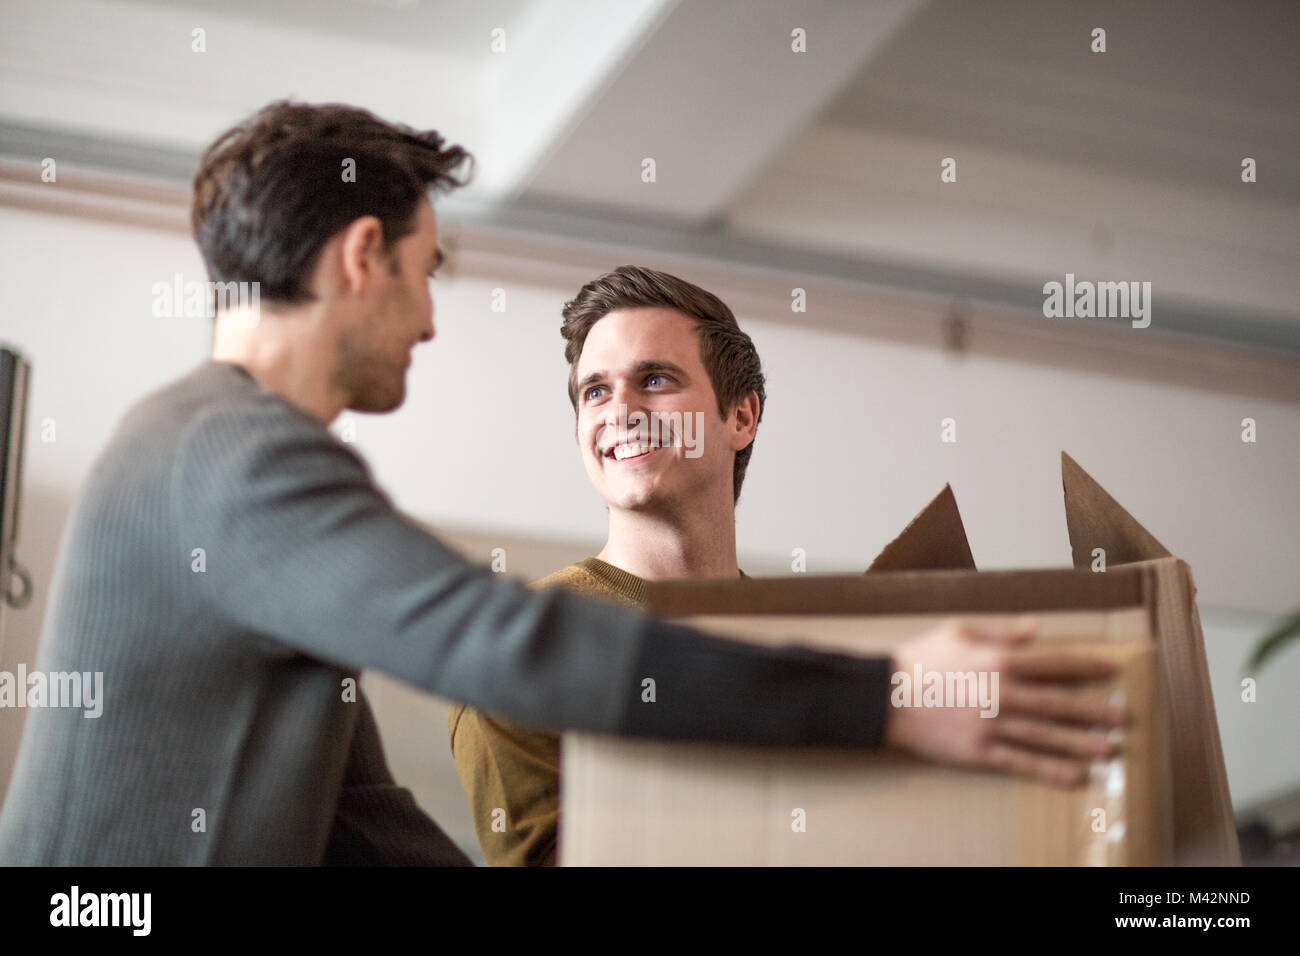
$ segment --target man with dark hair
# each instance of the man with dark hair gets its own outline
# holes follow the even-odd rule
[[[466,863],[466,859],[388,775],[373,717],[356,687],[362,669],[377,668],[423,689],[534,725],[638,736],[787,745],[874,746],[886,736],[919,752],[948,745],[951,715],[887,712],[891,660],[759,647],[715,638],[560,590],[534,592],[464,561],[394,510],[360,459],[326,428],[344,408],[386,412],[402,403],[411,348],[434,337],[428,277],[442,261],[437,224],[426,190],[455,186],[466,154],[431,132],[417,132],[349,107],[276,103],[229,131],[206,153],[195,180],[194,231],[213,280],[263,283],[260,316],[246,302],[217,313],[212,360],[133,406],[96,462],[65,532],[38,655],[39,670],[104,674],[102,715],[91,721],[72,709],[38,708],[29,714],[0,824],[0,861],[13,864],[317,864],[327,862]],[[937,631],[922,639],[931,666],[964,670],[981,665],[963,641]],[[971,744],[956,760],[997,762],[1000,758],[973,712],[964,727]],[[1105,710],[1062,688],[1051,704],[1096,721]],[[1077,675],[1109,673],[1107,665],[1041,650]],[[651,708],[639,701],[640,679],[653,673],[665,699]],[[986,647],[984,667],[1030,652]],[[1066,750],[1083,753],[1083,732]]]
[[[559,586],[629,607],[644,604],[647,580],[744,578],[736,560],[735,511],[766,401],[765,381],[757,350],[728,307],[716,295],[673,275],[642,267],[624,266],[590,281],[564,306],[562,327],[578,444],[587,473],[610,513],[607,540],[601,552],[536,582],[536,588]],[[447,715],[452,748],[484,854],[493,865],[553,865],[557,859],[559,828],[560,734],[458,703]],[[1067,780],[1074,769],[1050,758],[1035,772]],[[928,756],[951,760],[952,753],[927,752]]]
[[[569,369],[568,393],[575,412],[578,444],[588,476],[610,512],[607,541],[600,553],[543,578],[534,587],[561,586],[630,607],[644,604],[647,580],[742,577],[736,557],[735,511],[767,395],[758,351],[724,302],[698,286],[665,272],[628,265],[589,281],[563,309],[562,332]],[[554,865],[558,854],[560,735],[460,704],[451,706],[448,719],[452,750],[485,856],[493,865]]]
[[[561,334],[565,341],[565,357],[570,367],[568,391],[571,403],[580,419],[583,407],[594,407],[583,390],[599,384],[600,374],[583,374],[583,353],[587,339],[596,323],[617,311],[648,310],[622,319],[631,328],[641,329],[663,324],[665,316],[648,314],[653,310],[675,314],[665,320],[681,332],[689,325],[692,336],[698,340],[698,354],[712,390],[719,417],[726,419],[740,411],[738,423],[744,436],[732,450],[733,505],[738,500],[753,449],[756,429],[766,403],[765,381],[760,360],[751,338],[740,328],[730,308],[716,296],[698,286],[664,272],[629,265],[621,267],[584,285],[576,297],[564,306]],[[589,470],[594,480],[603,469],[592,469],[589,461]],[[607,325],[605,333],[616,335]]]

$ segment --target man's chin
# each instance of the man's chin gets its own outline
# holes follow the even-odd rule
[[[650,487],[646,488],[622,489],[605,495],[606,504],[613,508],[633,512],[653,513],[665,510],[668,496],[664,494],[662,489]]]
[[[404,384],[395,390],[376,391],[364,394],[353,401],[349,408],[355,411],[371,413],[382,413],[394,411],[404,403],[405,397],[405,389]]]

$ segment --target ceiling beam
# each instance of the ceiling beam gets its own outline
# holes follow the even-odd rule
[[[866,4],[813,0],[776,4],[732,0],[678,4],[611,82],[528,182],[527,197],[580,201],[633,213],[647,213],[698,225],[720,216],[736,193],[849,82],[923,4],[920,0],[878,0]],[[794,52],[794,30],[803,30],[806,52]],[[654,182],[643,181],[643,163],[654,160]]]

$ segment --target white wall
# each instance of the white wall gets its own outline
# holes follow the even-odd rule
[[[738,516],[741,557],[747,568],[775,573],[788,566],[790,548],[806,548],[810,573],[861,569],[947,481],[954,487],[980,568],[1070,564],[1061,498],[1059,451],[1066,449],[1196,573],[1234,803],[1239,807],[1300,784],[1300,757],[1293,743],[1300,702],[1285,690],[1300,679],[1300,647],[1291,649],[1260,677],[1260,702],[1239,702],[1240,665],[1271,614],[1300,603],[1300,509],[1294,491],[1300,467],[1300,407],[982,358],[955,359],[937,352],[751,320],[741,316],[767,366],[769,402]],[[455,536],[472,549],[531,537],[579,555],[604,538],[604,507],[589,488],[574,443],[558,323],[559,305],[577,289],[507,286],[507,312],[489,308],[492,280],[461,278],[435,283],[437,339],[417,352],[406,406],[391,416],[356,416],[358,446],[399,506],[427,521],[476,534]],[[10,299],[0,321],[0,335],[33,358],[34,374],[19,557],[35,574],[37,597],[25,612],[7,611],[0,670],[32,661],[54,553],[73,498],[120,415],[136,399],[206,357],[208,321],[152,318],[150,286],[177,273],[202,279],[198,253],[184,236],[0,208],[0,277]],[[412,781],[425,805],[467,845],[474,839],[446,757],[445,726],[432,702],[412,710],[394,696],[375,701],[399,779]],[[0,711],[0,788],[7,783],[23,711]],[[1248,415],[1258,421],[1259,443],[1240,443],[1240,420]],[[939,442],[939,421],[957,419],[957,444]],[[48,417],[56,422],[57,441],[42,443],[39,424]]]

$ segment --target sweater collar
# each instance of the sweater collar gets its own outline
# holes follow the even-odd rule
[[[614,592],[639,603],[644,603],[646,597],[647,581],[642,578],[595,557],[590,557],[578,564],[594,578]],[[743,569],[739,569],[740,579],[750,579]]]

